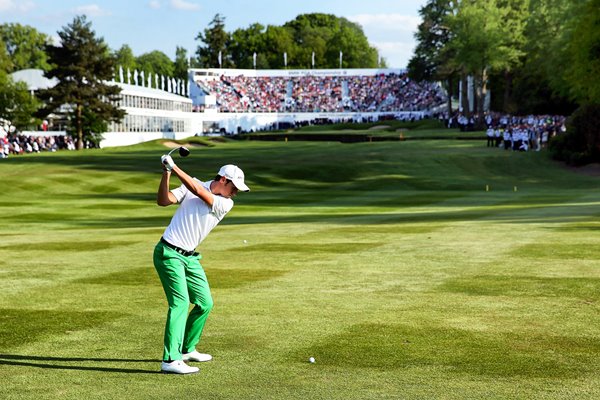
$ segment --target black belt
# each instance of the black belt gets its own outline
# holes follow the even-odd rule
[[[167,241],[162,237],[161,236],[160,242],[179,253],[180,254],[186,256],[194,256],[200,254],[194,251],[188,251],[178,247],[172,244]]]

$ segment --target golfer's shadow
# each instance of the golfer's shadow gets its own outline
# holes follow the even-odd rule
[[[126,373],[147,374],[155,374],[161,372],[143,369],[116,368],[97,366],[91,366],[88,364],[99,363],[111,363],[115,362],[122,363],[158,363],[157,360],[112,359],[106,358],[70,358],[35,356],[8,354],[0,354],[0,365],[15,366],[31,367],[47,369],[54,369],[75,370]],[[77,365],[66,365],[61,363],[80,363]],[[84,363],[88,365],[78,365]]]

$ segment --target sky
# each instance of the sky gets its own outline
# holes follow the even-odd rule
[[[386,60],[388,67],[405,69],[415,47],[414,33],[420,21],[418,12],[427,0],[240,0],[108,0],[104,1],[84,0],[0,0],[0,23],[17,23],[31,26],[52,37],[58,38],[57,32],[72,22],[75,15],[86,15],[97,37],[102,37],[111,49],[117,50],[124,44],[129,45],[136,57],[158,49],[174,60],[177,46],[185,48],[190,57],[201,43],[195,39],[199,33],[204,31],[217,13],[225,17],[225,31],[232,32],[239,28],[246,28],[254,23],[280,26],[302,14],[311,13],[325,13],[346,18],[361,25],[370,44],[378,49],[380,56]]]

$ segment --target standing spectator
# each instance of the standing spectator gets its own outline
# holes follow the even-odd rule
[[[490,124],[486,132],[487,140],[487,147],[494,147],[495,138],[495,134],[494,130]]]

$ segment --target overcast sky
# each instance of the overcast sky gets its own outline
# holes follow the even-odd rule
[[[225,0],[217,1],[195,0],[109,0],[101,1],[61,0],[0,0],[0,23],[18,23],[32,26],[44,33],[56,37],[56,33],[73,20],[74,16],[85,14],[92,23],[92,27],[98,37],[103,37],[112,49],[117,50],[124,44],[129,45],[136,56],[158,49],[174,59],[176,46],[181,46],[188,50],[188,55],[194,53],[199,43],[195,37],[206,28],[215,15],[219,13],[225,17],[225,28],[229,33],[238,28],[247,28],[250,24],[258,22],[264,25],[282,25],[300,14],[319,12],[346,18],[361,25],[370,43],[377,48],[389,67],[405,68],[415,46],[413,35],[420,21],[418,9],[425,4],[427,0],[276,0]]]

